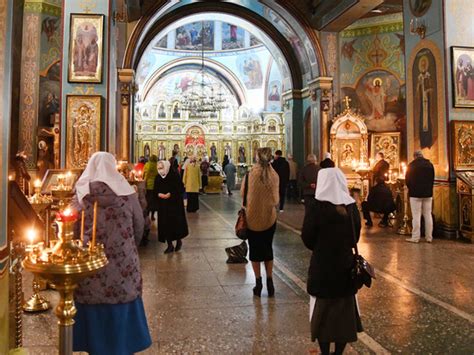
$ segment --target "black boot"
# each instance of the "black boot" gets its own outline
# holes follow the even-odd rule
[[[268,297],[273,297],[275,293],[275,289],[274,287],[273,280],[270,276],[270,278],[267,278],[267,285]]]
[[[176,252],[180,250],[181,250],[182,246],[182,242],[181,239],[178,239],[176,243],[176,246],[174,250]]]
[[[253,293],[255,297],[256,296],[261,297],[261,292],[263,287],[262,283],[262,279],[263,278],[259,277],[257,278],[256,279],[256,285],[253,289]]]
[[[175,250],[173,246],[172,242],[168,242],[168,246],[166,250],[165,249],[164,254],[167,254],[173,252]]]

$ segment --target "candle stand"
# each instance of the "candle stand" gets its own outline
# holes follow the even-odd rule
[[[408,188],[405,183],[405,178],[398,178],[398,180],[400,184],[403,191],[403,218],[401,223],[397,231],[397,234],[402,235],[411,235],[411,229],[408,222],[409,222],[408,211]]]
[[[55,310],[59,326],[59,355],[72,355],[72,332],[76,310],[74,305],[73,294],[81,280],[95,273],[107,264],[107,259],[105,255],[103,245],[95,243],[95,239],[85,248],[81,241],[73,239],[73,227],[78,215],[73,214],[69,209],[57,215],[58,232],[58,240],[51,243],[51,247],[45,246],[41,243],[33,245],[23,261],[23,267],[27,270],[54,284],[55,288],[59,293],[60,300]],[[94,219],[93,229],[95,229],[96,219]]]
[[[73,191],[72,186],[66,184],[66,177],[63,175],[58,176],[58,180],[56,185],[52,187],[51,192],[53,198],[57,204],[53,209],[60,210],[64,208],[70,201],[74,195]]]
[[[14,275],[14,302],[15,308],[14,312],[15,326],[15,348],[21,348],[22,346],[23,335],[22,328],[22,309],[24,302],[23,292],[22,287],[22,268],[21,261],[25,256],[25,244],[22,242],[15,243],[11,242],[10,253],[10,273]]]

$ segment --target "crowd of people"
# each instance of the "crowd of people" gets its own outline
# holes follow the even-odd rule
[[[199,208],[199,195],[206,184],[211,165],[206,158],[199,162],[193,156],[179,164],[176,153],[168,160],[160,160],[153,154],[147,161],[142,157],[133,169],[143,177],[143,183],[135,190],[123,175],[117,171],[115,158],[110,153],[97,152],[91,158],[83,174],[77,182],[72,206],[79,212],[84,211],[85,219],[84,242],[91,240],[94,204],[98,202],[97,227],[97,241],[104,245],[109,264],[95,275],[81,282],[75,294],[77,313],[74,326],[74,350],[98,354],[129,354],[141,351],[150,346],[151,341],[142,299],[142,280],[137,246],[148,237],[152,220],[157,218],[157,236],[159,242],[167,243],[166,254],[180,251],[183,245],[182,239],[189,235],[186,213],[195,213]],[[357,335],[362,329],[356,298],[357,289],[352,281],[351,272],[354,260],[353,249],[360,239],[361,221],[358,207],[348,188],[346,177],[327,152],[319,165],[314,154],[308,155],[306,164],[300,171],[290,155],[286,160],[278,149],[273,156],[271,148],[259,148],[256,154],[256,162],[243,178],[240,191],[246,215],[249,256],[255,278],[254,296],[261,297],[264,285],[262,267],[265,273],[267,297],[274,297],[275,291],[273,280],[273,240],[277,226],[277,213],[283,211],[286,197],[301,199],[306,207],[301,241],[312,253],[308,274],[307,291],[310,296],[310,319],[311,339],[319,343],[322,354],[329,354],[330,343],[335,343],[335,354],[342,354],[347,343],[357,341]],[[420,220],[423,215],[426,241],[431,243],[433,227],[431,212],[434,171],[433,166],[418,150],[408,168],[406,178],[413,217],[413,232],[409,242],[418,243],[420,239]],[[380,227],[389,226],[389,215],[396,209],[390,189],[386,185],[386,164],[383,154],[379,154],[374,169],[374,183],[362,208],[367,227],[372,225],[371,211],[383,214]],[[227,156],[223,163],[229,197],[235,187],[236,167]]]

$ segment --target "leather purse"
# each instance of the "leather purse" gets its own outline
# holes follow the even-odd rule
[[[364,285],[369,288],[371,287],[372,279],[376,279],[375,270],[373,266],[362,256],[358,252],[357,242],[353,217],[352,210],[348,211],[349,215],[350,213],[352,232],[355,252],[354,257],[353,265],[351,269],[351,276],[355,289],[357,290],[361,289]]]
[[[245,177],[244,193],[243,202],[243,207],[239,210],[238,215],[237,221],[235,227],[235,233],[238,238],[242,240],[246,240],[248,238],[247,233],[247,229],[248,229],[247,225],[246,212],[245,208],[247,204],[248,182],[249,178],[249,174],[247,173]]]

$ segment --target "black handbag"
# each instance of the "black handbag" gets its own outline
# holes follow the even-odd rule
[[[355,228],[353,217],[352,210],[347,212],[350,213],[352,232],[355,252],[354,257],[353,265],[351,271],[351,276],[355,289],[357,290],[361,289],[364,285],[370,289],[372,283],[372,279],[376,279],[375,270],[365,258],[359,254],[358,250],[356,237]]]
[[[247,173],[245,177],[244,193],[243,202],[243,207],[239,210],[238,215],[237,221],[235,227],[235,233],[238,238],[242,240],[246,240],[248,238],[247,233],[247,229],[248,229],[247,225],[246,212],[245,208],[247,204],[248,182],[249,178],[249,174]]]
[[[248,247],[246,242],[245,241],[240,244],[232,247],[225,248],[225,251],[228,257],[226,263],[231,264],[246,263],[249,261],[245,258],[248,252]]]

